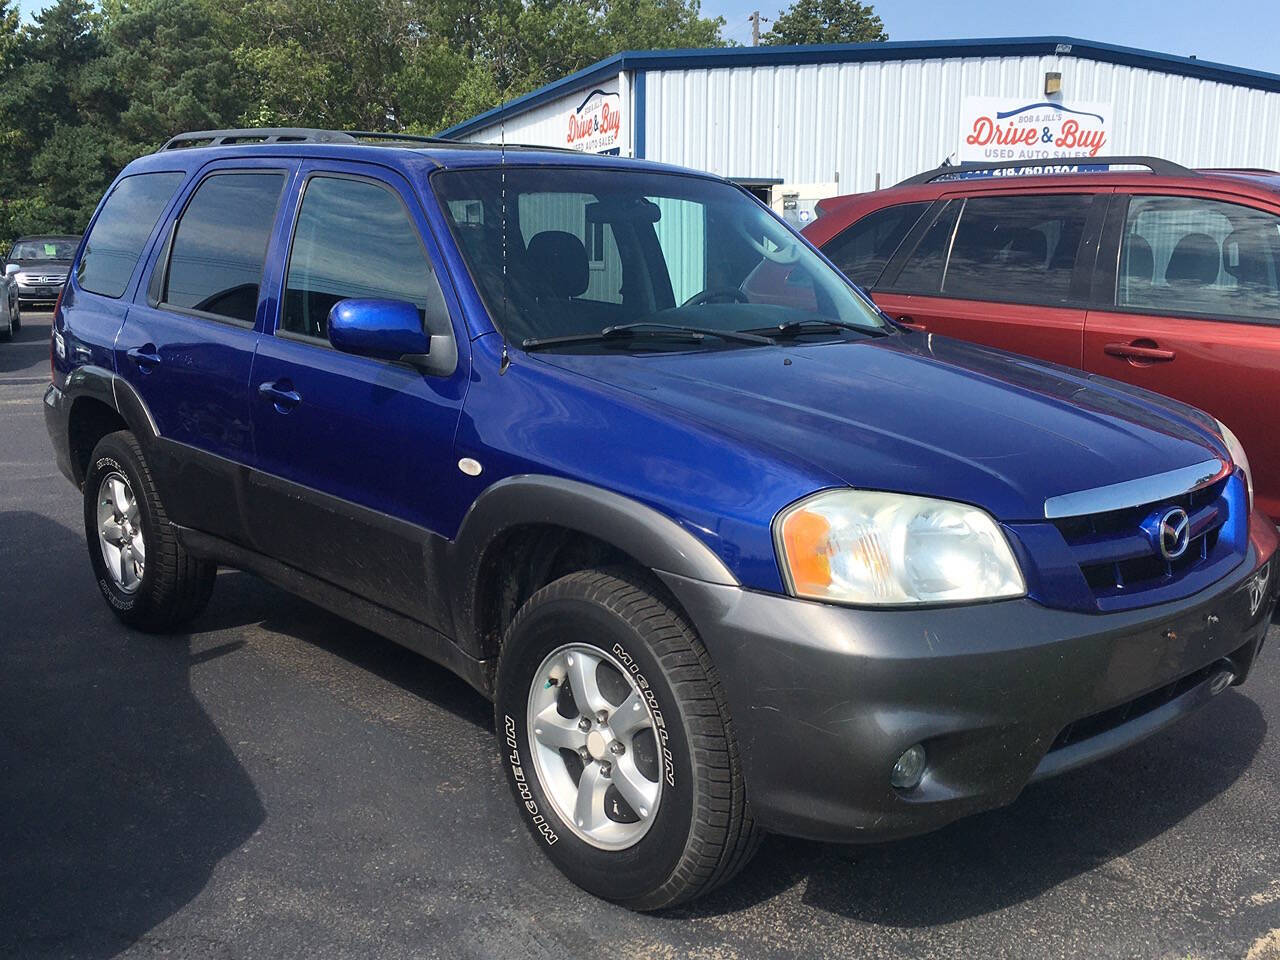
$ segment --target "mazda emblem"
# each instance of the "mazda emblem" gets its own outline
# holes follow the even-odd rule
[[[1190,538],[1190,521],[1187,512],[1178,506],[1166,511],[1160,518],[1157,525],[1157,545],[1162,557],[1169,561],[1176,560],[1186,552]]]

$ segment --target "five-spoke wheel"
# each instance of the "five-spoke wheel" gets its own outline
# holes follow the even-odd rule
[[[550,652],[534,675],[529,691],[527,724],[535,767],[561,817],[587,842],[601,849],[618,850],[631,846],[647,833],[661,800],[661,782],[654,718],[643,694],[625,670],[601,649],[584,644],[568,644]]]
[[[107,571],[119,589],[126,593],[133,593],[138,589],[145,571],[146,545],[137,500],[127,478],[113,470],[103,477],[99,486],[97,515],[99,541]]]

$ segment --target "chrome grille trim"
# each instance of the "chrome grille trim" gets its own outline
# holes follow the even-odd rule
[[[1214,458],[1190,466],[1150,476],[1047,498],[1044,504],[1045,519],[1057,519],[1097,514],[1140,506],[1174,498],[1204,487],[1220,479],[1230,468],[1222,459]]]

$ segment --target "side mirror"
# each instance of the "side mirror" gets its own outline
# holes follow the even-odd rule
[[[328,316],[328,339],[336,349],[350,354],[410,364],[432,375],[447,376],[456,369],[457,351],[453,336],[431,335],[424,332],[421,315],[415,305],[406,301],[366,299],[347,299],[334,304]]]
[[[20,265],[16,263],[8,263],[5,268],[5,276],[11,276],[19,272],[20,268]]]

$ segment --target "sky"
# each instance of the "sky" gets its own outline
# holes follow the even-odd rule
[[[909,40],[1056,35],[1113,43],[1280,73],[1280,0],[1149,0],[1061,0],[1057,3],[1032,0],[872,0],[892,40]],[[742,43],[750,43],[751,29],[747,16],[757,8],[766,18],[775,16],[786,0],[703,0],[703,14],[726,18],[725,36]],[[43,7],[47,0],[19,0],[19,8],[27,15]]]
[[[875,11],[881,17],[891,40],[914,40],[1059,35],[1136,47],[1280,73],[1280,0],[1151,0],[1060,0],[1056,3],[1032,0],[872,0]],[[779,0],[702,0],[703,15],[720,15],[726,19],[725,36],[742,43],[750,43],[751,29],[747,16],[756,9],[769,18],[788,4]]]

